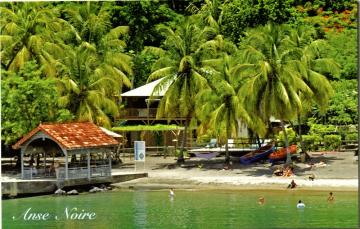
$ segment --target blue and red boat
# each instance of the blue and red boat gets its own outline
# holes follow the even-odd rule
[[[274,152],[269,155],[269,161],[272,163],[276,162],[274,161],[284,160],[287,156],[287,149],[288,149],[289,153],[292,154],[296,154],[297,152],[297,145],[292,145],[287,148],[283,147],[285,148],[281,148]]]
[[[250,164],[262,159],[267,158],[269,154],[270,154],[274,151],[275,147],[274,144],[268,144],[268,145],[261,147],[256,150],[246,154],[240,157],[240,162],[243,164]]]

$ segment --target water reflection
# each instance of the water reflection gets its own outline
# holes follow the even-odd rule
[[[134,214],[134,226],[137,228],[145,228],[147,221],[147,196],[145,192],[141,191],[136,191],[133,196]]]

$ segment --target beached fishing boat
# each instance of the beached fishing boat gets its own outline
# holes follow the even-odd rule
[[[286,148],[284,148],[286,147],[282,148],[274,152],[269,155],[270,162],[283,159],[286,158],[287,154]],[[297,145],[292,145],[288,147],[288,149],[290,153],[291,154],[295,154],[297,151]]]
[[[272,144],[268,144],[268,145],[261,147],[258,149],[249,153],[245,154],[244,156],[240,157],[240,162],[243,164],[250,164],[264,158],[267,158],[268,155],[274,151],[274,145]]]

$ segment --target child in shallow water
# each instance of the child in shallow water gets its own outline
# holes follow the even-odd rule
[[[174,197],[175,195],[173,189],[174,188],[170,188],[169,195],[170,197]]]
[[[299,200],[297,206],[297,208],[305,208],[305,204],[301,202],[303,201]]]
[[[265,199],[262,195],[260,198],[259,196],[258,202],[261,206],[262,205],[265,203]]]
[[[330,202],[334,201],[334,197],[332,192],[330,192],[328,197],[327,201]]]

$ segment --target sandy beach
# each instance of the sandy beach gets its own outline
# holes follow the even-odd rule
[[[294,176],[289,177],[275,176],[273,173],[277,166],[269,163],[257,163],[250,165],[243,165],[238,162],[238,158],[232,158],[233,162],[232,169],[224,170],[224,158],[222,157],[209,160],[195,158],[191,158],[182,166],[177,165],[175,157],[147,157],[145,164],[141,162],[136,162],[136,171],[141,172],[147,172],[150,177],[133,180],[126,182],[113,184],[114,187],[125,189],[167,189],[171,187],[178,189],[265,189],[273,190],[285,189],[293,179],[297,184],[296,190],[323,190],[354,191],[358,191],[358,161],[353,152],[331,152],[316,152],[310,153],[311,157],[306,163],[294,162]],[[133,171],[135,170],[133,159],[127,158],[122,158],[123,164],[118,168],[113,169],[114,173],[120,172]],[[315,180],[310,182],[309,178],[310,173],[315,175]],[[316,166],[322,160],[327,165]],[[311,163],[316,165],[310,166]]]

